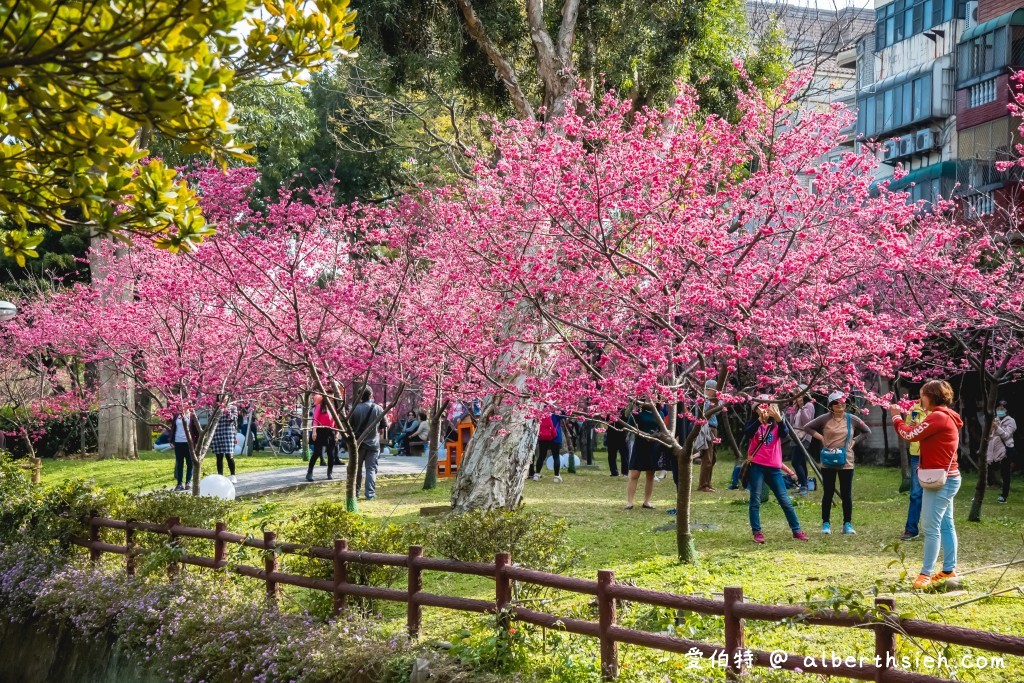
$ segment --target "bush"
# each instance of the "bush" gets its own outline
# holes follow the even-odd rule
[[[8,453],[0,451],[0,506],[0,542],[6,542],[15,539],[21,532],[24,524],[35,505],[36,497],[31,484],[24,471],[13,461]]]
[[[38,551],[9,545],[0,552],[0,618],[31,614],[58,630],[68,629],[76,639],[97,643],[115,642],[117,648],[142,668],[166,680],[230,683],[241,680],[259,682],[327,683],[334,681],[361,681],[367,683],[396,683],[409,680],[414,660],[427,659],[432,681],[439,683],[468,683],[492,679],[470,674],[448,657],[393,635],[379,623],[357,617],[326,623],[303,615],[276,611],[254,596],[260,592],[257,582],[224,580],[212,575],[184,575],[175,582],[155,581],[97,567],[60,566],[47,561]]]
[[[6,438],[7,447],[15,457],[29,457],[31,453],[20,434],[22,425],[34,424],[33,432],[38,433],[38,437],[33,439],[33,448],[37,457],[50,458],[72,453],[81,453],[93,451],[97,448],[97,434],[98,414],[94,412],[72,412],[54,413],[51,418],[40,421],[28,418],[28,408],[16,409],[7,405],[0,409],[0,431],[20,435]]]
[[[431,555],[469,562],[493,562],[497,552],[509,552],[514,563],[528,568],[562,575],[579,565],[584,556],[583,551],[568,542],[568,524],[565,520],[522,508],[510,511],[506,510],[477,511],[446,515],[425,529],[426,545]],[[522,584],[519,593],[524,597],[542,590],[530,584]]]
[[[53,544],[65,551],[71,550],[73,539],[87,538],[89,531],[87,521],[90,514],[105,516],[124,504],[124,493],[103,489],[81,479],[64,481],[47,488],[36,501],[28,521],[26,533],[31,540],[41,544]]]
[[[400,554],[407,554],[409,545],[416,542],[415,528],[404,528],[386,521],[381,522],[353,513],[347,512],[344,505],[324,502],[307,507],[296,514],[282,529],[282,539],[302,545],[333,548],[335,539],[347,539],[351,549],[369,552]],[[406,577],[404,568],[374,566],[357,563],[349,563],[349,581],[363,585],[390,587],[395,581]],[[288,555],[286,571],[318,578],[331,578],[333,574],[333,563],[327,560],[299,555]],[[330,613],[332,602],[331,596],[320,592],[309,593],[308,609],[315,614],[325,615]],[[364,607],[372,608],[372,602],[361,603]]]

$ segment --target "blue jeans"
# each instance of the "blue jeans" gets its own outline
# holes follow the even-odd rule
[[[947,477],[946,484],[939,490],[922,489],[922,523],[924,535],[924,555],[921,574],[931,575],[941,547],[943,558],[942,569],[947,572],[955,570],[957,562],[957,538],[954,523],[954,498],[961,485],[961,477]]]
[[[365,499],[370,500],[375,499],[375,490],[376,476],[378,468],[379,444],[368,445],[364,443],[358,447],[357,471],[355,491],[358,498],[362,482],[364,467],[366,480],[365,487]]]
[[[909,456],[911,476],[910,500],[907,519],[905,527],[905,532],[915,536],[919,534],[919,525],[921,516],[922,504],[922,488],[919,482],[917,474],[919,467],[920,456]]]
[[[787,492],[784,478],[781,469],[768,467],[755,463],[751,465],[749,511],[749,518],[753,533],[761,532],[760,511],[763,485],[767,485],[772,492],[782,508],[791,529],[795,533],[801,529],[793,506]]]

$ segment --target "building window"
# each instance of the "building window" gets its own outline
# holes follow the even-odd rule
[[[879,92],[858,99],[858,133],[869,138],[891,131],[910,126],[920,121],[930,118],[932,114],[932,73],[927,73],[919,77],[903,83],[897,83]]]
[[[935,26],[954,19],[964,19],[966,15],[966,0],[896,0],[876,10],[876,51],[877,51],[930,29]]]
[[[959,80],[965,82],[1003,69],[1008,65],[1010,56],[1006,46],[1010,27],[1004,26],[983,35],[981,35],[962,43],[958,46]]]
[[[995,101],[997,92],[997,78],[992,78],[973,85],[968,90],[968,107],[973,108]]]

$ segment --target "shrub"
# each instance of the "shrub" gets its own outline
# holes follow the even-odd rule
[[[335,539],[346,539],[352,549],[368,552],[406,554],[410,543],[415,541],[415,528],[404,528],[386,521],[378,522],[357,514],[347,512],[344,505],[324,502],[312,505],[295,514],[282,529],[282,539],[302,545],[333,548]],[[349,563],[349,581],[363,585],[383,586],[388,587],[406,575],[403,568],[373,566],[357,563]],[[301,555],[289,555],[286,560],[290,572],[318,578],[332,578],[334,566],[330,561]],[[309,594],[308,609],[315,614],[328,615],[331,609],[331,596],[318,592]],[[371,608],[373,603],[360,603]]]
[[[509,552],[514,563],[529,568],[563,575],[580,564],[584,555],[583,551],[568,542],[568,524],[565,520],[522,508],[511,511],[504,510],[476,511],[446,515],[425,529],[426,545],[432,555],[463,561],[478,562],[493,562],[497,552]],[[521,584],[520,595],[525,597],[542,589],[530,584]]]
[[[33,488],[25,474],[11,458],[7,452],[0,451],[0,506],[0,543],[15,539],[21,533],[24,522],[28,519],[35,504],[36,497]]]
[[[93,451],[97,448],[97,433],[98,413],[73,411],[53,413],[52,417],[32,420],[28,415],[29,409],[24,407],[17,409],[10,406],[0,407],[0,432],[18,435],[7,438],[7,446],[14,457],[26,457],[31,454],[21,435],[23,427],[27,424],[32,424],[33,448],[37,457],[50,458],[72,453],[81,453]]]
[[[87,520],[90,514],[106,515],[123,504],[124,493],[105,490],[81,479],[65,480],[47,488],[35,502],[28,525],[27,535],[34,541],[43,544],[51,543],[66,551],[70,549],[74,539],[88,537]]]

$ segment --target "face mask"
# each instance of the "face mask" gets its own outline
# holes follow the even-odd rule
[[[996,415],[1001,418],[1006,416],[1007,413],[1006,410],[1001,410],[1001,409],[996,411]]]

